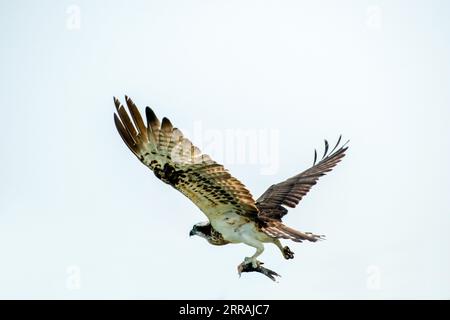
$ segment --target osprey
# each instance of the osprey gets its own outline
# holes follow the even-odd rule
[[[136,106],[131,99],[125,96],[128,113],[118,100],[114,98],[117,114],[113,113],[115,125],[124,142],[143,164],[152,170],[157,178],[170,185],[190,199],[207,217],[208,221],[195,224],[190,232],[190,236],[197,235],[207,240],[210,244],[219,246],[234,243],[243,243],[256,249],[253,255],[245,258],[238,268],[238,273],[256,271],[262,273],[274,280],[278,273],[260,266],[264,264],[256,259],[264,252],[264,243],[271,243],[277,246],[285,259],[292,259],[295,255],[288,247],[281,244],[280,239],[289,239],[296,242],[308,241],[315,242],[323,238],[323,236],[295,230],[283,224],[282,219],[288,212],[287,207],[294,208],[321,176],[330,171],[344,157],[347,143],[339,147],[341,136],[333,148],[329,153],[329,144],[325,139],[325,152],[318,163],[316,150],[313,166],[305,171],[277,184],[272,185],[255,201],[248,189],[225,169],[223,165],[217,163],[197,148],[165,117],[160,121],[149,106],[145,109],[146,123],[143,119]]]

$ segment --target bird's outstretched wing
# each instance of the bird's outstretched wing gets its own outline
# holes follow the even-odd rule
[[[256,201],[256,205],[260,211],[259,215],[262,220],[276,220],[281,221],[281,218],[289,211],[284,206],[294,208],[316,183],[319,178],[331,170],[343,158],[348,147],[346,145],[348,142],[339,147],[341,136],[334,147],[330,152],[328,143],[325,139],[325,150],[321,160],[317,163],[317,153],[316,149],[313,166],[305,171],[284,181],[269,187]]]
[[[210,219],[212,215],[218,215],[231,210],[243,216],[256,219],[258,210],[251,194],[241,182],[235,178],[221,165],[212,160],[209,156],[204,154],[185,137],[179,129],[175,128],[167,118],[163,118],[161,122],[150,108],[146,107],[146,124],[143,120],[136,106],[130,98],[125,97],[131,119],[125,109],[115,97],[114,101],[117,111],[114,115],[114,121],[117,129],[124,142],[143,164],[150,168],[158,178],[181,192],[197,205]]]

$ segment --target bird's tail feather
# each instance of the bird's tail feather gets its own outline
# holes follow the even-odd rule
[[[296,242],[301,242],[307,240],[313,242],[324,239],[324,235],[318,235],[308,232],[304,232],[298,231],[287,226],[281,223],[272,223],[262,228],[265,233],[272,237],[278,238],[289,239]]]

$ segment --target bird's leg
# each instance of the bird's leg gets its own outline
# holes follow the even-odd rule
[[[275,239],[274,242],[275,245],[279,248],[282,253],[284,258],[287,259],[293,259],[294,257],[294,252],[292,252],[288,246],[283,246],[280,241],[279,239]]]
[[[271,280],[276,281],[276,276],[280,276],[275,272],[269,269],[262,267],[263,262],[258,261],[257,258],[259,256],[264,252],[264,246],[262,242],[252,240],[244,241],[244,243],[257,249],[254,255],[250,257],[246,257],[242,263],[238,267],[238,272],[240,277],[242,272],[258,272],[263,274],[270,278]]]
[[[252,244],[256,249],[256,251],[254,255],[250,257],[245,257],[244,262],[244,264],[249,264],[251,263],[253,268],[257,268],[259,266],[259,262],[256,258],[262,254],[264,250],[264,247],[262,243],[257,243],[259,244]]]

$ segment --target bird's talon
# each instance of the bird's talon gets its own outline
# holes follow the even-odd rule
[[[282,252],[285,259],[293,259],[294,257],[294,252],[292,252],[288,246],[286,246],[284,247]]]
[[[254,271],[261,273],[265,275],[269,278],[274,281],[276,281],[276,277],[282,277],[274,271],[271,270],[261,266],[264,263],[257,261],[257,267],[254,267],[253,262],[251,263],[242,262],[238,267],[238,273],[240,278],[243,272],[256,272]]]

